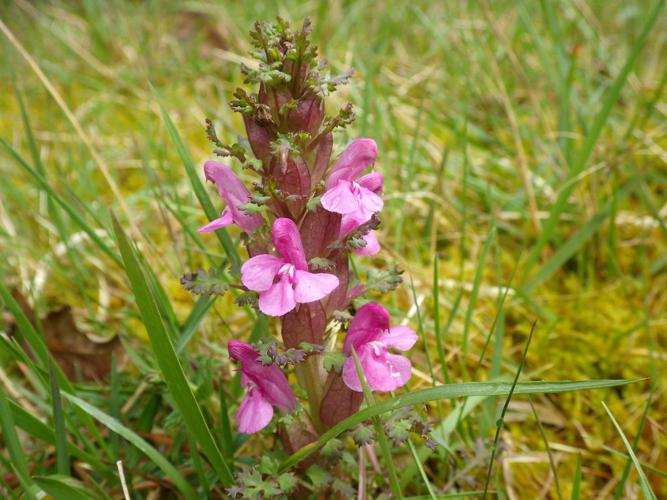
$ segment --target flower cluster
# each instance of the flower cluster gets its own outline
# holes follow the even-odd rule
[[[368,290],[363,283],[354,283],[349,268],[350,253],[371,256],[381,251],[374,230],[379,223],[378,214],[383,208],[383,175],[373,169],[378,155],[376,142],[368,138],[355,139],[332,163],[333,132],[354,119],[349,105],[333,117],[325,115],[323,97],[349,78],[326,75],[308,39],[309,23],[294,33],[282,19],[274,24],[259,23],[251,34],[256,50],[251,55],[260,61],[258,68],[242,67],[247,82],[259,84],[257,94],[236,90],[231,107],[242,114],[248,142],[226,146],[219,141],[211,124],[208,131],[219,155],[235,158],[246,169],[260,175],[249,190],[231,168],[216,161],[205,162],[204,177],[215,185],[226,206],[220,217],[200,228],[199,232],[211,232],[233,225],[240,227],[249,257],[240,267],[240,281],[246,293],[256,294],[259,312],[278,319],[285,348],[297,348],[304,344],[320,346],[295,367],[296,380],[307,391],[311,423],[320,432],[359,409],[362,385],[352,351],[356,353],[367,384],[375,391],[392,391],[405,384],[411,376],[410,360],[389,350],[407,351],[417,340],[416,333],[406,326],[390,326],[389,312],[380,305],[368,302],[358,307],[349,324],[342,349],[347,358],[340,371],[324,369],[322,346],[335,346],[335,342],[326,341],[335,329],[328,328],[341,311],[353,312]],[[238,431],[253,434],[269,424],[276,406],[282,414],[293,411],[298,403],[282,369],[274,364],[263,364],[256,347],[234,339],[228,345],[229,356],[240,364],[241,383],[248,390],[237,412]]]

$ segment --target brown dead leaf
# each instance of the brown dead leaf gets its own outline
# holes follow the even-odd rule
[[[87,380],[99,380],[104,378],[111,372],[111,359],[115,352],[116,358],[120,361],[124,353],[119,337],[115,336],[109,340],[99,341],[91,339],[88,335],[80,330],[76,324],[70,306],[63,306],[58,309],[50,312],[40,320],[48,349],[69,379],[74,379],[78,376]],[[33,325],[36,326],[34,311],[24,296],[15,289],[12,293],[15,299]],[[9,333],[13,336],[16,326],[12,326]]]

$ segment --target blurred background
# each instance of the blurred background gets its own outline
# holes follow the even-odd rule
[[[248,32],[255,21],[281,16],[296,23],[311,15],[315,40],[334,74],[354,67],[352,82],[327,101],[330,113],[351,100],[359,118],[335,140],[338,153],[355,136],[373,137],[379,144],[378,168],[385,176],[386,203],[380,232],[383,251],[374,259],[358,259],[360,267],[385,267],[396,261],[405,271],[405,283],[396,296],[384,299],[397,322],[408,321],[424,338],[412,355],[415,372],[410,384],[413,390],[435,383],[513,378],[533,322],[538,322],[521,379],[571,380],[601,378],[642,379],[632,385],[600,391],[514,399],[509,406],[494,478],[510,498],[570,497],[577,458],[581,459],[583,498],[638,497],[638,477],[625,456],[625,446],[601,404],[604,400],[630,440],[656,494],[667,496],[667,166],[667,63],[667,12],[654,13],[655,2],[594,0],[461,2],[283,1],[273,2],[129,1],[33,2],[19,0],[1,2],[0,67],[0,280],[33,317],[41,320],[49,348],[67,373],[80,380],[88,399],[104,404],[110,372],[122,379],[122,405],[156,379],[146,334],[116,255],[109,214],[112,209],[157,276],[179,325],[188,320],[195,300],[179,283],[180,276],[224,255],[215,237],[193,232],[206,221],[183,167],[183,154],[198,167],[213,155],[204,130],[204,118],[212,118],[223,141],[232,142],[244,131],[240,117],[227,107],[234,88],[242,84],[239,63],[247,62]],[[213,375],[231,373],[223,353],[227,338],[248,336],[253,324],[228,296],[216,300],[187,345],[193,358],[210,360]],[[489,399],[471,414],[469,427],[453,443],[457,464],[451,476],[433,479],[438,484],[478,489],[486,473],[496,405]],[[0,389],[37,415],[48,415],[47,397],[34,389],[30,376],[5,349],[1,352]],[[188,151],[179,150],[160,111],[161,103]],[[36,464],[46,452],[35,443],[26,446]],[[14,319],[3,315],[4,332],[11,334]],[[443,340],[444,361],[436,344],[437,331]],[[117,413],[131,421],[131,405]]]

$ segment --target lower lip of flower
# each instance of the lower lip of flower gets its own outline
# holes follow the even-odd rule
[[[375,356],[379,356],[381,355],[384,344],[378,341],[372,341],[368,343],[372,348]]]
[[[294,283],[295,273],[296,270],[294,265],[289,263],[284,263],[279,269],[277,274],[280,277],[287,275],[288,279],[290,283]]]

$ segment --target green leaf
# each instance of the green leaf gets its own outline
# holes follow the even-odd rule
[[[575,474],[573,479],[572,486],[571,500],[579,500],[580,498],[581,469],[581,454],[578,454],[575,469]]]
[[[319,449],[331,439],[367,420],[375,416],[402,408],[439,400],[478,396],[508,396],[512,387],[512,383],[502,382],[472,382],[459,384],[446,384],[421,390],[393,398],[370,406],[341,421],[322,434],[318,440],[305,446],[286,459],[281,465],[280,471],[287,470]],[[632,384],[638,380],[615,379],[552,382],[546,381],[517,383],[513,390],[513,395],[530,394],[544,394],[607,388]]]
[[[383,293],[386,293],[395,289],[402,283],[402,276],[403,271],[396,265],[387,270],[373,269],[369,271],[366,287],[367,290]]]
[[[152,460],[171,480],[186,498],[190,499],[194,499],[198,498],[192,487],[172,464],[151,445],[133,431],[124,426],[121,422],[83,400],[67,392],[63,392],[62,396],[112,431],[118,434],[136,447]]]
[[[103,240],[95,229],[90,226],[81,216],[78,210],[72,206],[52,188],[47,179],[43,176],[23,159],[4,139],[0,138],[0,143],[7,151],[14,160],[36,180],[38,185],[45,191],[48,197],[56,202],[89,237],[102,251],[118,264],[120,264],[120,259]]]
[[[10,399],[9,404],[15,424],[18,427],[33,437],[52,445],[56,445],[56,438],[54,430]],[[67,441],[67,448],[70,455],[78,458],[94,467],[97,472],[105,472],[111,468],[101,462],[95,457],[71,443]]]
[[[36,498],[38,490],[32,481],[29,474],[28,464],[15,429],[13,416],[11,411],[3,389],[0,392],[0,428],[2,431],[4,445],[9,453],[13,467],[23,487],[25,488],[29,498]]]
[[[139,261],[126,236],[115,217],[112,217],[114,230],[134,296],[147,331],[163,378],[188,430],[201,447],[223,484],[228,487],[233,481],[232,474],[216,443],[186,378],[184,372],[162,318],[155,298],[152,294],[140,265]]]
[[[605,403],[601,402],[604,408],[621,438],[625,446],[639,476],[640,486],[645,499],[648,500],[658,500],[652,489],[650,484],[636,455],[630,443],[627,439],[622,429]]]
[[[347,358],[347,357],[344,353],[337,351],[333,351],[329,352],[325,352],[322,357],[323,365],[324,370],[329,371],[334,370],[339,373],[340,373],[342,367]]]
[[[53,414],[54,428],[56,443],[56,461],[58,473],[65,475],[69,473],[70,466],[67,448],[67,438],[65,430],[65,424],[59,385],[57,379],[53,366],[53,362],[49,362],[49,371],[51,386],[51,390]]]
[[[632,70],[666,0],[659,0],[650,13],[645,24],[620,72],[605,94],[602,106],[592,125],[585,135],[586,139],[570,167],[568,175],[563,187],[559,191],[558,196],[550,211],[549,216],[543,225],[541,234],[533,247],[525,265],[524,279],[538,258],[543,248],[553,235],[562,214],[566,207],[570,197],[577,184],[577,180],[585,168],[604,127],[629,75]]]
[[[222,269],[211,268],[207,271],[200,269],[196,271],[187,273],[182,276],[180,280],[185,289],[197,295],[209,296],[214,295],[222,296],[228,290],[229,286],[223,273]]]
[[[316,489],[320,489],[330,484],[333,478],[327,471],[318,464],[315,464],[307,469],[306,474],[310,480],[312,484]]]
[[[99,498],[99,496],[89,490],[80,482],[68,476],[59,474],[47,476],[36,476],[33,478],[36,484],[46,493],[56,500],[64,499],[71,500],[89,500]]]

